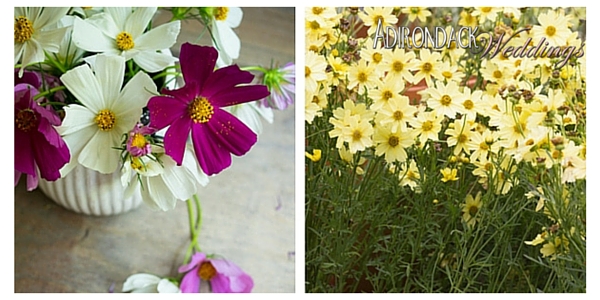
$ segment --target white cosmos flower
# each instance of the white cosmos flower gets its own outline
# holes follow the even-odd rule
[[[77,18],[74,23],[73,36],[73,41],[78,47],[87,51],[122,56],[127,60],[131,59],[144,70],[151,73],[158,72],[177,61],[175,57],[157,51],[162,49],[169,48],[175,43],[180,30],[180,20],[163,24],[146,32],[144,32],[158,8],[143,7],[134,9],[127,7],[109,7],[102,13],[96,14],[89,18],[84,20]]]
[[[164,154],[164,149],[159,147],[154,147],[152,153],[157,154],[162,163],[155,161],[145,156],[136,159],[142,160],[133,164],[129,161],[126,161],[123,167],[121,179],[123,186],[128,185],[123,196],[128,197],[140,187],[143,201],[150,207],[156,210],[168,211],[175,208],[177,200],[185,201],[197,194],[202,186],[206,186],[209,180],[207,175],[202,172],[194,158],[195,157],[191,149],[190,143],[186,147],[186,152],[183,159],[182,165],[178,166],[176,162],[169,156]],[[136,173],[140,175],[141,183],[137,176],[131,176]]]
[[[217,67],[221,67],[231,65],[233,60],[238,58],[241,46],[241,43],[237,35],[233,30],[233,28],[237,28],[241,22],[243,15],[243,13],[240,7],[215,7],[213,13],[212,23],[210,27],[213,29],[213,34],[214,38],[212,43],[219,52],[217,63]]]
[[[125,61],[122,57],[99,55],[96,61],[94,71],[87,65],[83,65],[66,72],[60,79],[82,105],[72,104],[65,107],[65,118],[61,126],[56,128],[63,137],[71,152],[71,161],[61,169],[62,176],[66,175],[77,163],[103,173],[110,173],[116,171],[121,160],[119,150],[112,149],[121,145],[122,136],[129,131],[140,118],[143,107],[147,105],[149,98],[157,94],[156,87],[154,83],[146,73],[139,72],[121,89],[123,85],[125,68]]]
[[[142,293],[181,293],[180,289],[172,282],[165,278],[161,278],[157,276],[150,274],[140,273],[138,274],[133,274],[127,278],[123,285],[123,292]]]
[[[19,74],[21,77],[25,66],[38,62],[44,61],[45,57],[45,51],[49,53],[54,53],[58,51],[60,42],[65,34],[67,28],[52,28],[69,11],[68,7],[57,8],[48,7],[44,8],[38,7],[15,7],[14,10],[14,65],[21,61],[21,68]]]

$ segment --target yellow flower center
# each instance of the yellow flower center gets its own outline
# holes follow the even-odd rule
[[[324,8],[322,7],[313,7],[312,9],[312,13],[316,15],[320,15],[323,12]]]
[[[319,50],[317,46],[315,45],[311,45],[309,48],[309,50],[315,52],[316,54]]]
[[[15,19],[14,30],[14,38],[15,42],[19,43],[23,43],[29,40],[33,34],[34,32],[32,24],[27,18],[23,16],[20,16]]]
[[[473,217],[474,216],[477,214],[478,210],[477,206],[473,205],[469,207],[469,215]]]
[[[423,64],[421,68],[422,71],[428,73],[429,71],[430,73],[433,68],[432,64],[428,62],[427,62]]]
[[[396,147],[399,143],[399,138],[396,136],[390,136],[388,140],[388,144],[392,147]]]
[[[387,90],[385,90],[384,92],[383,90],[382,96],[383,100],[387,101],[391,98],[393,97],[393,93],[391,91]]]
[[[226,20],[227,19],[228,11],[229,11],[228,7],[217,7],[214,12],[214,16],[215,20],[222,21]]]
[[[501,79],[503,76],[501,71],[497,70],[496,69],[493,73],[493,77],[497,79]]]
[[[393,118],[397,121],[399,121],[403,119],[403,115],[402,111],[395,111],[393,114]]]
[[[466,100],[463,102],[463,106],[468,110],[469,110],[473,109],[474,105],[474,103],[470,100]]]
[[[112,130],[116,122],[116,118],[114,113],[107,109],[105,109],[100,111],[97,115],[94,120],[98,126],[101,131],[108,131]]]
[[[383,16],[379,15],[374,15],[372,19],[373,19],[375,27],[379,22],[381,19],[382,25],[384,22],[384,20]]]
[[[33,110],[29,109],[25,109],[17,112],[15,119],[15,121],[17,128],[25,132],[27,132],[33,128],[37,127],[37,118]]]
[[[480,149],[484,151],[488,151],[489,149],[489,145],[485,142],[481,142],[479,146]]]
[[[555,35],[556,32],[556,28],[555,27],[550,25],[550,26],[547,27],[545,31],[547,36],[551,37]]]
[[[412,171],[409,170],[406,175],[406,177],[410,180],[415,181],[417,178],[416,174]]]
[[[491,9],[493,8],[489,7],[482,7],[481,10],[482,12],[487,13],[491,12]]]
[[[359,82],[363,83],[367,81],[367,76],[365,72],[359,72],[357,77]]]
[[[214,113],[214,108],[206,98],[198,96],[188,105],[188,112],[192,120],[196,123],[205,123],[209,121]]]
[[[396,72],[401,72],[403,69],[403,63],[399,61],[395,61],[392,66],[393,70]]]
[[[468,141],[468,137],[464,134],[460,134],[458,137],[458,139],[457,139],[459,143],[464,143]]]
[[[144,165],[139,158],[135,157],[133,157],[131,161],[131,167],[136,170],[140,170],[145,169]]]
[[[311,69],[307,66],[305,66],[305,77],[309,77],[311,74]]]
[[[352,136],[353,141],[360,141],[362,137],[362,132],[359,130],[354,130]]]
[[[412,7],[410,10],[412,14],[419,14],[420,10],[420,8],[418,7]]]
[[[217,274],[217,272],[213,265],[209,262],[203,262],[200,267],[198,271],[198,274],[202,280],[209,281]]]
[[[374,53],[372,56],[373,62],[377,63],[381,62],[382,58],[383,58],[381,53]]]
[[[145,138],[142,134],[138,133],[135,133],[132,139],[131,145],[138,148],[142,148],[145,147],[147,142]]]
[[[442,105],[447,106],[449,106],[451,104],[452,100],[452,98],[448,95],[443,95],[440,101]]]
[[[320,27],[319,23],[315,21],[311,21],[309,24],[309,25],[312,30],[316,30],[320,29]]]
[[[453,72],[448,71],[444,71],[443,73],[442,71],[442,75],[447,79],[451,79],[453,74],[451,73]]]
[[[422,126],[422,130],[424,131],[428,131],[432,130],[433,126],[433,122],[431,121],[427,121],[423,122]]]
[[[123,51],[129,50],[133,48],[135,44],[132,37],[129,33],[125,32],[122,32],[118,34],[116,38],[117,48]]]

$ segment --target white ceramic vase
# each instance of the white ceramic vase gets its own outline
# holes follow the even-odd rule
[[[47,196],[58,204],[72,211],[86,215],[101,216],[109,216],[124,213],[140,206],[142,202],[140,191],[138,190],[130,197],[125,200],[123,196],[125,188],[121,184],[119,171],[109,174],[103,174],[85,167],[79,165],[64,177],[52,182],[40,179],[38,186],[43,192]]]

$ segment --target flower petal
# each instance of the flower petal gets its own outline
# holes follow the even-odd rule
[[[111,104],[117,100],[120,91],[123,84],[124,78],[123,76],[115,76],[115,74],[125,74],[125,61],[122,57],[114,56],[98,55],[95,62],[94,71],[96,79],[102,91],[103,100],[104,98],[103,108],[113,109]]]
[[[211,131],[211,137],[216,141],[218,146],[228,151],[237,156],[241,156],[247,153],[257,140],[257,135],[241,121],[229,113],[221,109],[216,109],[212,118],[207,124]]]
[[[192,255],[191,261],[187,264],[180,267],[179,266],[178,272],[180,273],[184,273],[189,271],[198,266],[205,260],[206,260],[206,254],[202,252],[197,252]]]
[[[214,95],[210,99],[211,103],[213,103],[220,107],[228,106],[257,100],[267,97],[270,94],[266,86],[262,85],[250,85],[248,86],[241,86],[222,91]]]
[[[176,162],[167,156],[163,160],[164,167],[170,171],[166,171],[162,174],[162,178],[165,184],[171,192],[171,194],[180,200],[187,200],[191,198],[197,191],[196,187],[196,183],[194,180],[193,174],[190,174],[186,167],[182,166],[176,166]]]
[[[167,67],[174,64],[178,60],[175,57],[168,55],[152,51],[140,51],[137,55],[133,56],[133,60],[143,69],[148,72],[153,73],[161,71]]]
[[[200,278],[197,271],[198,267],[196,267],[185,275],[182,280],[180,284],[180,288],[182,293],[198,293],[200,289]]]
[[[72,69],[61,76],[60,79],[67,88],[84,106],[97,113],[101,110],[106,108],[102,90],[92,71],[88,65],[83,65]]]
[[[158,284],[157,287],[157,291],[160,293],[180,293],[180,289],[172,282],[167,279],[161,279]]]
[[[103,132],[96,129],[96,133],[82,149],[77,159],[80,164],[84,166],[104,174],[112,173],[117,170],[120,160],[119,151],[112,147],[118,147],[120,144],[121,133],[117,132]]]
[[[240,39],[230,26],[226,23],[217,21],[214,28],[215,30],[215,39],[216,45],[219,50],[220,57],[225,65],[231,64],[233,60],[238,58],[240,53],[241,45]]]
[[[180,21],[173,21],[159,26],[152,29],[139,37],[135,41],[135,48],[141,51],[155,51],[161,49],[165,49],[169,48],[175,44],[178,35],[180,31],[181,26]]]
[[[177,100],[176,98],[170,97],[159,96],[155,96],[150,99],[148,103],[148,107],[150,115],[150,123],[152,127],[159,130],[164,128],[174,122],[178,118],[188,113],[187,112],[187,104]]]
[[[157,7],[138,7],[132,12],[131,8],[127,8],[127,10],[123,11],[123,14],[127,16],[122,29],[132,35],[134,39],[142,35],[155,14],[157,10]],[[168,47],[163,47],[161,48],[156,48],[155,50],[164,48]]]
[[[143,107],[147,106],[149,100],[153,95],[157,94],[156,86],[148,74],[139,71],[127,84],[123,89],[119,95],[110,106],[111,109],[122,115],[134,115],[138,120],[142,112]],[[127,129],[128,130],[135,124],[130,124]]]
[[[188,43],[184,43],[181,47],[180,56],[181,69],[186,85],[191,82],[197,82],[199,90],[202,90],[205,82],[211,75],[214,69],[218,55],[217,51],[212,47],[204,46],[200,46]]]
[[[15,170],[24,173],[31,175],[35,174],[35,165],[34,152],[32,151],[34,147],[33,143],[29,134],[24,133],[15,127],[15,133],[14,131],[15,141],[14,149],[15,157]]]
[[[146,177],[147,180],[142,189],[143,200],[147,203],[151,203],[151,207],[164,211],[168,211],[174,209],[177,201],[171,196],[173,196],[172,192],[165,183],[161,176],[155,176],[153,177]]]
[[[151,274],[139,273],[140,274],[135,274],[128,277],[124,283],[122,291],[125,292],[131,291],[135,289],[138,289],[146,287],[150,285],[156,285],[161,279],[156,276]]]
[[[164,143],[165,153],[171,157],[178,165],[182,164],[183,157],[189,133],[192,127],[192,121],[189,117],[182,115],[173,122],[167,131],[164,139]]]
[[[117,50],[115,41],[116,37],[109,36],[99,28],[92,24],[79,18],[75,18],[73,25],[72,38],[73,42],[77,47],[90,52],[105,52],[108,50]]]
[[[192,138],[194,147],[194,151],[199,164],[201,167],[204,173],[210,176],[218,173],[231,165],[231,154],[214,140],[212,136],[211,129],[206,126],[195,124],[192,128]]]
[[[207,98],[209,98],[216,93],[225,90],[232,88],[240,84],[249,83],[253,80],[254,76],[252,73],[245,71],[240,70],[237,65],[232,65],[230,66],[224,67],[216,70],[206,81],[203,89],[201,95]]]
[[[57,128],[59,133],[64,136],[72,134],[77,132],[87,127],[95,127],[96,125],[94,119],[96,116],[96,114],[87,108],[76,104],[72,104],[64,107],[65,117],[61,126]]]

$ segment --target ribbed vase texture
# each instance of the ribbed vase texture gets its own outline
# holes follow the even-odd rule
[[[120,172],[115,172],[111,174],[102,174],[96,171],[80,166],[77,166],[65,177],[53,182],[49,182],[42,179],[39,182],[39,187],[47,196],[60,205],[72,211],[83,214],[98,216],[109,216],[123,213],[138,207],[143,202],[139,190],[134,193],[132,197],[124,199],[123,195],[125,189],[122,185],[120,179]]]

